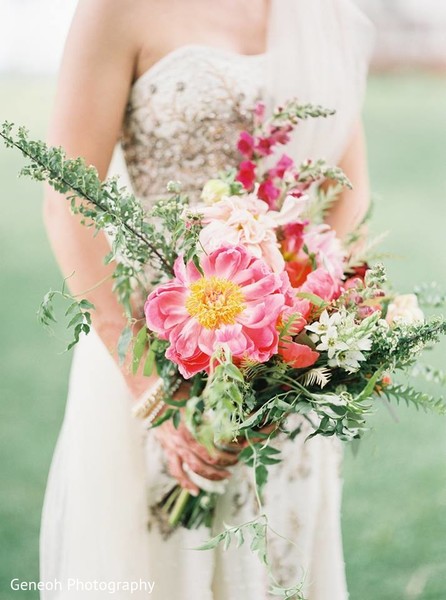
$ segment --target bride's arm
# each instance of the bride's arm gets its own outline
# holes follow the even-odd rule
[[[136,13],[132,13],[132,2],[124,0],[80,0],[67,41],[59,77],[56,100],[49,128],[48,143],[62,146],[70,157],[83,156],[87,163],[95,166],[101,178],[105,177],[120,130],[129,90],[133,76],[138,49],[136,45],[137,35]],[[88,298],[96,307],[92,315],[94,327],[107,347],[114,352],[120,333],[127,322],[112,290],[111,275],[114,269],[113,265],[104,266],[103,260],[110,248],[103,232],[93,237],[93,229],[84,227],[69,211],[69,203],[58,193],[48,187],[45,191],[44,218],[49,238],[60,268],[65,276],[73,275],[67,280],[72,293]],[[136,397],[150,387],[152,380],[142,376],[130,376],[128,369],[123,368],[123,373],[132,392]],[[104,280],[97,288],[93,286]],[[122,6],[128,5],[129,11]]]
[[[363,219],[367,213],[370,203],[370,189],[365,138],[362,123],[358,121],[355,127],[350,141],[345,153],[341,160],[339,165],[349,178],[353,185],[353,190],[345,189],[338,201],[334,204],[325,221],[335,229],[339,237],[344,238],[348,233],[352,232]]]
[[[139,0],[81,0],[68,37],[59,79],[56,101],[49,132],[49,144],[62,146],[70,157],[81,156],[96,167],[101,178],[105,177],[120,130],[138,51],[134,41],[138,39],[137,12],[129,13]],[[48,186],[45,196],[45,221],[49,237],[58,262],[64,275],[75,274],[67,280],[72,293],[89,299],[97,308],[92,314],[94,327],[109,350],[115,351],[120,334],[126,323],[122,308],[117,301],[112,289],[111,277],[113,265],[105,266],[103,260],[109,249],[108,242],[101,232],[94,238],[92,229],[83,227],[69,211],[69,202]],[[225,479],[230,474],[222,466],[234,463],[234,456],[220,451],[211,457],[206,450],[193,440],[184,427],[178,431],[166,423],[157,430],[166,452],[171,473],[186,488],[194,493],[198,492],[197,486],[190,481],[182,466],[183,461],[187,460],[195,471],[206,478]],[[134,397],[143,394],[158,378],[131,375],[127,367],[123,367],[123,374]],[[104,281],[100,286],[94,287],[99,281]],[[186,394],[180,390],[178,396]]]

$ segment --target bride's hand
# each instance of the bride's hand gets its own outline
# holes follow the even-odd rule
[[[184,488],[188,490],[195,496],[200,492],[199,488],[189,477],[183,466],[185,464],[195,473],[207,479],[214,481],[220,481],[229,478],[232,474],[225,468],[237,464],[240,452],[247,446],[246,440],[240,439],[236,442],[230,442],[221,447],[215,447],[212,454],[195,439],[182,421],[177,430],[170,419],[155,430],[155,435],[162,446],[167,456],[169,472],[180,484]],[[190,394],[190,384],[184,383],[175,395],[175,400],[182,400],[188,398]],[[269,435],[276,429],[276,425],[268,425],[259,429],[259,433]],[[260,441],[265,438],[252,438],[253,442]]]
[[[195,439],[182,421],[177,430],[171,421],[167,421],[154,431],[166,454],[170,473],[180,484],[184,488],[190,491],[193,495],[197,495],[200,491],[198,486],[192,482],[182,464],[188,465],[192,471],[205,478],[214,481],[220,481],[229,478],[231,474],[226,468],[235,465],[238,461],[238,455],[243,448],[243,444],[228,444],[232,451],[228,451],[216,449],[211,455],[206,448]],[[179,401],[189,397],[189,384],[184,384],[174,397]]]

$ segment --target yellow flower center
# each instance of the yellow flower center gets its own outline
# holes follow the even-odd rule
[[[207,329],[217,329],[223,325],[232,325],[236,323],[236,318],[244,309],[244,298],[240,286],[231,281],[213,276],[209,278],[202,278],[194,283],[190,287],[190,294],[186,302],[186,309],[191,316],[196,318],[200,325]]]

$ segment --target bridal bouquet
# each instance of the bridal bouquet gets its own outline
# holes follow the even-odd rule
[[[430,301],[428,288],[417,290],[417,294],[397,295],[387,283],[383,264],[371,264],[370,249],[360,244],[360,228],[343,243],[323,219],[344,186],[351,186],[342,171],[319,160],[295,164],[289,156],[278,151],[302,119],[330,117],[331,111],[291,101],[267,118],[262,103],[253,110],[253,131],[241,131],[237,144],[241,161],[205,184],[198,204],[191,205],[178,182],[169,182],[167,195],[148,212],[112,178],[101,183],[94,168],[85,166],[81,159],[67,160],[62,150],[29,140],[24,128],[14,135],[12,125],[5,122],[0,134],[8,146],[17,146],[31,162],[22,172],[38,180],[46,180],[62,193],[69,193],[73,212],[82,214],[85,224],[112,234],[113,244],[107,261],[116,260],[115,289],[129,317],[129,325],[121,337],[119,352],[122,358],[132,347],[134,372],[144,363],[144,372],[150,375],[155,367],[163,382],[162,399],[164,412],[158,408],[148,421],[153,428],[171,418],[177,427],[182,420],[198,441],[210,450],[236,440],[245,444],[239,458],[252,468],[261,514],[261,496],[270,468],[280,461],[280,452],[274,446],[275,435],[296,437],[304,420],[311,425],[313,435],[336,436],[344,441],[358,440],[367,429],[367,416],[374,412],[377,400],[393,400],[446,414],[444,402],[394,380],[396,371],[411,372],[421,352],[436,343],[446,331],[446,323],[441,317],[425,318],[417,300]],[[192,528],[211,523],[218,492],[204,489],[195,498],[177,485],[156,509],[169,529],[181,525]],[[266,538],[268,526],[267,516],[262,513],[254,522],[226,529],[201,548],[241,543],[248,534],[252,548],[267,565]],[[57,294],[68,298],[75,344],[81,334],[90,331],[90,303],[71,297],[67,293],[50,291],[39,313],[44,324],[54,320],[52,301]],[[137,290],[144,295],[144,323],[134,323],[130,300]],[[191,397],[183,401],[173,399],[180,381],[191,381]],[[283,597],[300,597],[299,586],[291,590],[275,585],[272,592]],[[157,277],[147,282],[147,264],[155,268]],[[136,407],[136,413],[147,419],[147,407]],[[300,415],[293,429],[288,426],[292,414]],[[266,425],[270,425],[269,434],[258,432]]]

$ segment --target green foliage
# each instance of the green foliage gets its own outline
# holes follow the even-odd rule
[[[281,586],[275,577],[272,571],[268,551],[268,533],[277,534],[269,526],[268,519],[265,514],[261,514],[259,517],[241,525],[235,526],[225,525],[225,529],[222,532],[195,548],[195,550],[209,550],[214,549],[221,545],[225,551],[233,545],[239,547],[247,541],[249,542],[251,551],[257,554],[260,561],[266,568],[272,583],[269,592],[274,596],[292,600],[305,600],[302,594],[302,582],[296,585],[289,587]]]
[[[337,183],[324,188],[320,184],[317,188],[313,198],[306,209],[303,213],[302,218],[307,219],[312,223],[319,224],[323,222],[324,218],[338,199],[344,187],[341,183]]]
[[[365,278],[365,284],[367,288],[372,288],[381,289],[385,284],[387,280],[387,274],[384,265],[381,263],[377,263],[370,268],[366,273]]]
[[[130,296],[138,285],[144,292],[147,288],[146,265],[153,265],[159,274],[159,278],[173,275],[173,264],[179,253],[184,253],[187,259],[196,260],[196,243],[201,225],[198,218],[187,227],[183,215],[188,202],[186,197],[181,195],[179,185],[172,181],[167,187],[168,199],[161,199],[148,214],[138,200],[119,185],[116,177],[101,181],[94,166],[87,166],[82,158],[68,159],[62,148],[48,147],[44,142],[30,140],[26,129],[20,127],[15,131],[12,123],[4,122],[0,129],[0,136],[7,147],[19,149],[29,162],[20,173],[37,181],[45,181],[57,191],[67,196],[73,213],[78,215],[85,226],[103,231],[112,237],[112,250],[105,259],[106,264],[115,261],[114,289],[128,316],[131,320]]]
[[[54,303],[56,298],[60,298],[69,303],[69,305],[65,312],[65,317],[69,317],[69,321],[66,327],[68,330],[72,330],[73,337],[66,349],[68,351],[79,341],[81,334],[89,334],[91,327],[91,316],[90,311],[94,309],[94,305],[85,299],[78,300],[63,289],[59,291],[50,290],[45,296],[38,310],[37,315],[38,321],[47,328],[51,329],[51,324],[57,322]]]
[[[243,374],[240,369],[233,364],[231,354],[223,349],[215,355],[213,361],[214,365],[202,394],[205,411],[212,413],[211,427],[213,432],[213,439],[217,441],[225,441],[233,439],[236,435],[238,424],[244,417],[244,412],[249,402],[249,385],[245,382]]]
[[[438,343],[441,337],[446,335],[446,321],[441,317],[434,317],[423,323],[413,324],[408,325],[403,323],[399,323],[394,327],[390,328],[386,327],[377,327],[375,331],[373,347],[368,360],[368,364],[372,367],[378,365],[390,372],[400,369],[404,369],[413,364],[415,360],[422,351]]]
[[[268,467],[277,464],[281,462],[280,451],[269,445],[269,436],[267,436],[265,440],[262,442],[249,443],[242,451],[239,456],[239,460],[243,462],[254,469],[255,481],[257,487],[257,491],[260,497],[268,479]],[[254,432],[250,435],[259,437],[258,433]]]
[[[416,390],[412,385],[405,385],[397,384],[384,387],[382,393],[388,400],[394,400],[398,403],[405,402],[407,406],[413,406],[418,410],[422,410],[426,412],[434,412],[440,415],[446,416],[446,403],[442,397],[438,398],[432,396],[432,395]]]
[[[120,365],[123,365],[130,345],[133,337],[131,325],[127,325],[122,331],[118,341],[117,347],[118,357]]]
[[[298,169],[299,173],[298,183],[309,183],[327,180],[331,180],[337,183],[339,185],[335,185],[332,193],[338,197],[340,189],[344,187],[353,188],[351,183],[343,171],[338,167],[334,167],[327,164],[325,160],[320,159],[313,161],[307,161],[300,164]],[[319,208],[325,212],[328,210],[329,206],[328,202],[334,202],[336,198],[330,195],[330,199],[325,198],[325,203],[319,202]],[[323,213],[319,218],[323,217]],[[323,200],[321,196],[321,201]]]
[[[292,122],[296,123],[300,120],[306,120],[310,118],[325,118],[335,115],[335,110],[325,108],[319,105],[307,104],[301,104],[297,99],[286,102],[283,107],[280,107],[274,110],[271,120],[272,123],[279,125],[284,122],[291,120]]]
[[[149,339],[148,335],[147,326],[143,325],[137,334],[134,340],[133,346],[132,357],[132,373],[136,374],[139,368],[142,359],[144,354],[148,350],[149,344]]]

